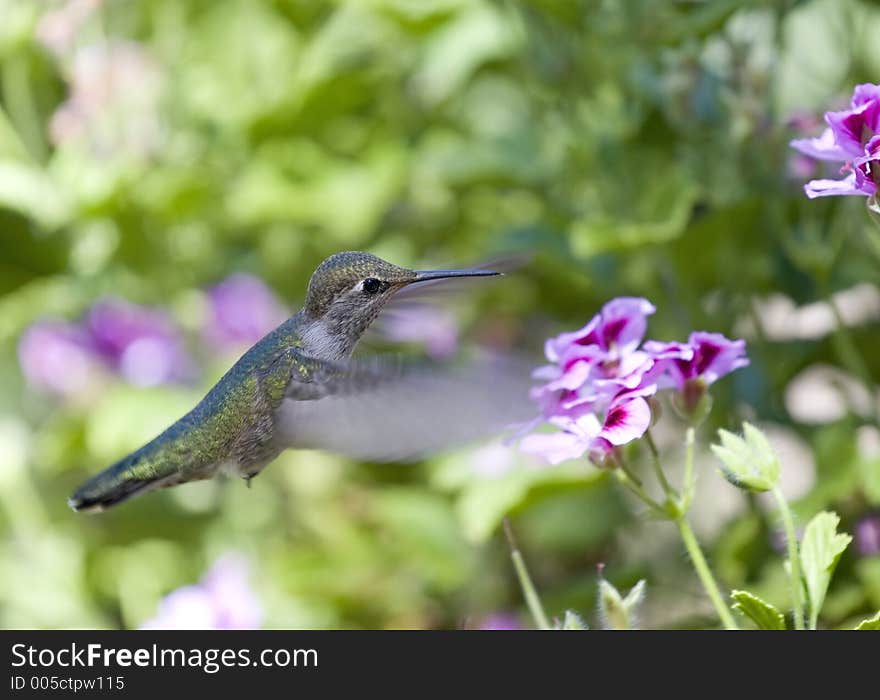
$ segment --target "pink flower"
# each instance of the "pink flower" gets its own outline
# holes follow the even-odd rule
[[[210,317],[203,332],[204,337],[211,343],[226,347],[237,347],[253,344],[285,320],[288,314],[270,289],[258,278],[245,274],[234,274],[208,291],[210,307]]]
[[[183,587],[172,592],[161,601],[157,615],[143,624],[140,629],[254,629],[259,627],[262,621],[262,609],[249,584],[249,570],[244,558],[234,554],[228,554],[218,560],[198,584]]]
[[[193,368],[179,331],[168,316],[161,310],[137,305],[118,299],[106,299],[94,305],[88,315],[87,326],[96,351],[129,382],[138,386],[152,386],[186,379],[192,374]]]
[[[679,343],[663,343],[656,341],[646,341],[644,349],[658,359],[657,368],[666,376],[658,376],[657,380],[661,388],[673,387],[680,392],[684,391],[688,382],[699,380],[705,385],[710,385],[726,374],[749,364],[749,360],[745,355],[745,340],[730,340],[721,334],[698,331],[691,333],[686,347]]]
[[[539,455],[554,465],[587,454],[590,460],[602,466],[613,449],[642,437],[651,424],[651,409],[646,399],[660,389],[676,389],[684,394],[684,405],[691,419],[707,387],[722,376],[747,364],[744,340],[730,340],[719,334],[694,331],[687,343],[647,341],[642,344],[646,328],[646,317],[656,309],[646,299],[621,298],[610,301],[583,329],[551,338],[545,343],[545,353],[550,363],[535,370],[533,377],[545,382],[532,390],[531,396],[540,406],[542,416],[523,428],[521,434],[532,430],[543,421],[559,428],[559,432],[528,434],[519,443],[523,451]]]
[[[641,342],[646,331],[647,317],[655,312],[655,308],[647,299],[630,297],[620,297],[612,300],[603,306],[599,314],[595,316],[580,330],[562,334],[545,342],[545,354],[551,362],[557,361],[574,346],[595,346],[605,352],[616,352],[622,354],[635,349]]]
[[[495,613],[484,618],[480,623],[477,629],[482,630],[490,630],[494,631],[503,630],[507,631],[524,629],[517,616],[510,613],[502,612],[500,613]]]
[[[823,179],[813,180],[805,185],[805,192],[809,198],[838,195],[851,195],[872,196],[876,194],[880,180],[880,85],[862,84],[854,89],[850,110],[826,113],[824,118],[829,127],[818,137],[792,140],[790,145],[802,153],[818,160],[835,161],[845,161],[840,172],[845,175],[841,180]]]
[[[102,364],[92,340],[88,333],[75,324],[62,321],[43,320],[33,324],[23,334],[18,347],[19,361],[24,375],[30,385],[38,390],[62,396],[72,397],[86,392],[102,374]]]
[[[416,343],[422,345],[429,357],[438,360],[448,359],[455,355],[458,348],[458,325],[454,316],[444,309],[423,304],[397,307],[386,312],[382,329],[385,337],[391,341],[405,343]]]
[[[642,376],[653,364],[651,357],[637,349],[645,333],[648,315],[654,313],[655,308],[647,299],[622,297],[611,301],[579,331],[562,334],[545,342],[545,355],[552,364],[538,368],[533,374],[533,378],[546,380],[545,384],[534,389],[531,395],[541,406],[545,417],[579,407],[580,412],[596,403],[609,400],[619,391],[634,389],[642,384]]]
[[[76,48],[71,57],[68,81],[70,85],[70,97],[53,113],[49,126],[50,139],[57,147],[73,144],[85,146],[94,158],[107,159],[122,155],[137,159],[145,159],[159,152],[163,136],[159,110],[163,79],[161,68],[147,53],[142,45],[134,42],[115,41]]]
[[[868,514],[857,522],[855,529],[855,541],[858,552],[863,556],[876,556],[880,555],[880,514]]]
[[[641,437],[650,426],[651,416],[650,409],[645,398],[656,391],[656,386],[620,393],[612,400],[602,420],[596,413],[588,412],[575,418],[565,415],[552,416],[548,422],[563,430],[554,433],[527,435],[521,442],[520,447],[523,451],[541,456],[553,465],[588,454],[592,462],[600,463],[617,446],[623,445]]]
[[[90,18],[102,4],[102,0],[65,0],[59,7],[46,11],[40,18],[36,27],[36,37],[40,43],[55,54],[60,56],[70,51],[74,46],[79,34]]]

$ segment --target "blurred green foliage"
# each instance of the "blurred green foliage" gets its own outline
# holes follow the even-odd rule
[[[206,287],[239,270],[259,275],[293,308],[318,261],[341,249],[365,249],[404,265],[471,262],[509,251],[534,251],[533,263],[462,305],[473,335],[499,333],[533,349],[551,332],[580,326],[615,294],[648,296],[659,308],[649,333],[661,339],[683,338],[698,328],[739,336],[751,319],[750,367],[718,384],[708,434],[743,418],[772,424],[799,447],[781,455],[783,471],[802,475],[795,511],[802,524],[824,506],[840,512],[844,532],[880,503],[880,455],[864,446],[877,436],[876,413],[849,410],[817,427],[793,416],[784,391],[803,369],[822,363],[853,372],[852,351],[865,362],[858,379],[876,395],[880,330],[876,316],[847,331],[785,340],[755,322],[759,300],[775,293],[803,306],[878,277],[880,254],[861,200],[807,201],[791,168],[792,120],[841,105],[856,82],[880,82],[880,6],[867,1],[467,0],[104,0],[82,20],[46,25],[46,15],[69,3],[0,0],[0,465],[0,627],[136,627],[153,614],[162,595],[197,579],[219,554],[233,549],[249,555],[269,627],[475,627],[490,612],[525,611],[498,527],[508,512],[550,614],[595,610],[597,562],[622,590],[647,578],[645,626],[712,625],[712,615],[665,524],[647,522],[602,474],[580,464],[542,470],[511,451],[501,474],[480,469],[483,452],[461,452],[411,467],[359,465],[323,454],[286,453],[248,490],[236,482],[198,484],[147,497],[95,518],[70,513],[64,500],[79,481],[139,445],[184,412],[233,360],[192,343],[204,369],[198,386],[140,389],[116,381],[80,401],[61,402],[33,392],[22,379],[15,348],[23,330],[39,317],[78,318],[95,300],[110,295],[169,309],[180,326],[197,336]],[[700,480],[710,555],[726,587],[744,586],[784,609],[787,581],[773,548],[771,508],[724,485],[706,456]],[[845,625],[880,608],[880,558],[851,550],[841,560],[825,606],[825,626]],[[734,503],[725,511],[711,506],[720,497]]]

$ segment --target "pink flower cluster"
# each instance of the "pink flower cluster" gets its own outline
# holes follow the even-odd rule
[[[651,425],[651,410],[647,399],[661,390],[670,389],[680,392],[686,399],[701,395],[709,384],[748,363],[744,340],[730,340],[719,334],[694,331],[686,343],[644,341],[648,318],[656,309],[647,299],[623,297],[610,301],[580,330],[562,334],[545,342],[545,354],[550,364],[538,368],[532,375],[545,383],[532,389],[532,397],[540,406],[543,420],[561,430],[551,433],[533,433],[522,439],[520,446],[523,451],[539,455],[554,464],[586,455],[596,463],[601,465],[614,449],[641,437]]]
[[[849,110],[825,113],[825,120],[828,126],[821,135],[815,138],[793,140],[790,145],[805,155],[818,160],[844,162],[840,172],[845,175],[841,180],[825,179],[813,180],[805,185],[805,192],[809,198],[839,195],[853,195],[872,196],[877,194],[880,177],[880,85],[866,83],[856,86],[852,96]]]

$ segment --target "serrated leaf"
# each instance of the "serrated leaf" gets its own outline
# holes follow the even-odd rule
[[[733,608],[753,621],[761,630],[786,630],[784,616],[776,607],[747,591],[739,590],[733,590],[730,597],[734,600]]]
[[[853,629],[860,631],[868,631],[866,630],[880,631],[880,610],[872,617],[862,621]]]
[[[759,492],[771,490],[778,483],[780,469],[778,460],[768,440],[760,430],[747,422],[743,424],[744,438],[722,429],[718,431],[721,444],[711,444],[712,451],[722,462],[721,473],[731,483],[741,489]]]
[[[841,555],[852,539],[848,534],[836,532],[840,517],[832,512],[823,511],[815,516],[806,527],[801,548],[801,557],[810,605],[810,618],[811,628],[815,629],[819,613],[822,607],[832,574]]]

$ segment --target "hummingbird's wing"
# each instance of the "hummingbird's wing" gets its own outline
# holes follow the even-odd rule
[[[298,377],[289,385],[287,397],[276,412],[276,424],[285,447],[322,449],[362,460],[377,461],[408,461],[458,445],[499,434],[535,417],[535,408],[529,397],[531,364],[522,360],[495,356],[478,358],[463,365],[450,366],[427,362],[412,363],[392,358],[374,358],[337,363],[308,359],[308,381]]]

